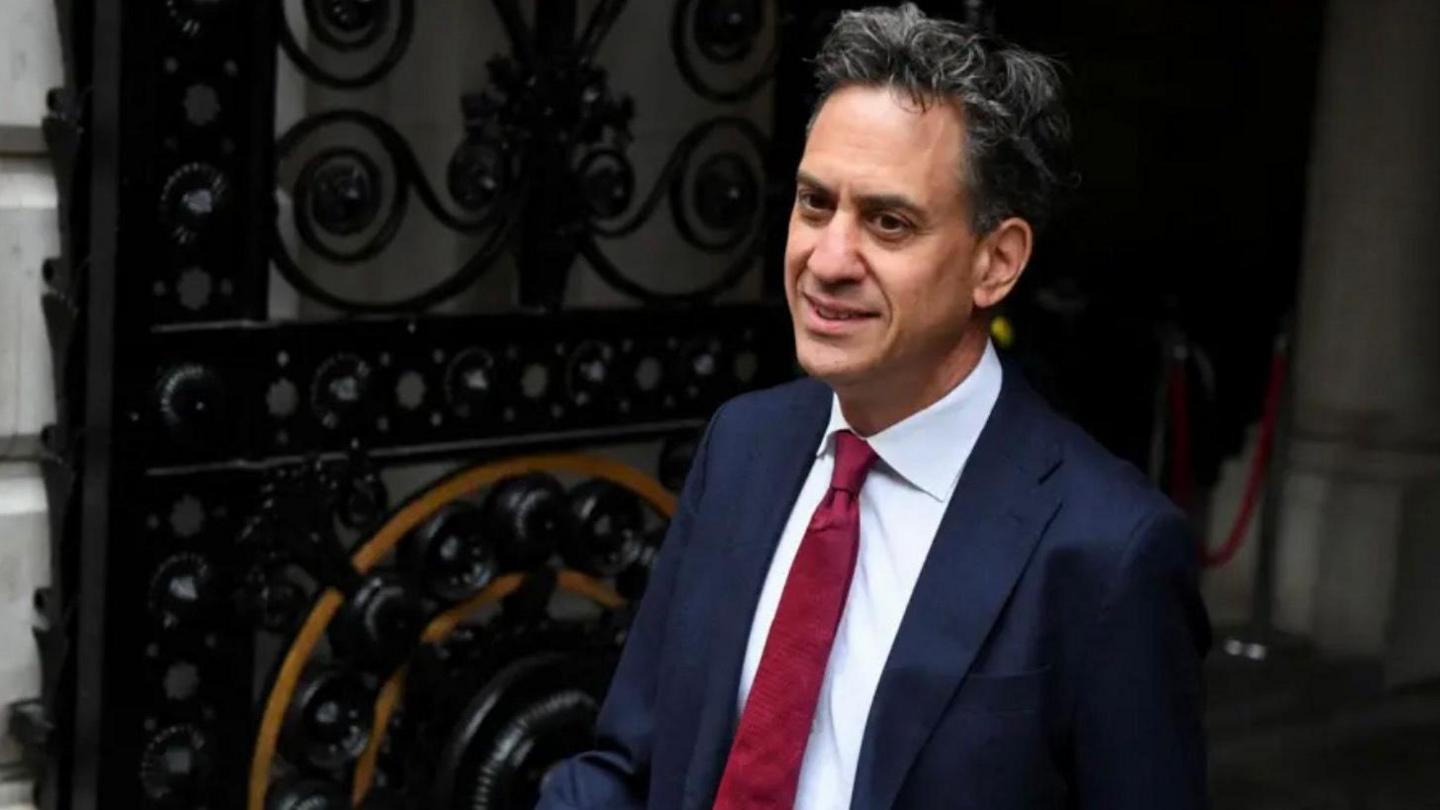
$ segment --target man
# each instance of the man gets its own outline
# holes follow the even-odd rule
[[[989,314],[1017,283],[1060,177],[1054,161],[1069,135],[1054,69],[1046,60],[908,6],[846,13],[815,60],[822,94],[799,168],[784,272],[798,355],[811,378],[741,397],[720,408],[708,428],[598,722],[596,749],[557,767],[548,777],[539,807],[753,810],[1093,808],[1097,810],[1174,810],[1204,806],[1205,757],[1200,722],[1201,660],[1209,642],[1209,625],[1196,591],[1196,554],[1181,514],[1139,476],[1046,407],[1011,368],[1002,366],[988,340]]]

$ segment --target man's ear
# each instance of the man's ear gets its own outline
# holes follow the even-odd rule
[[[1028,222],[1018,217],[1012,217],[1003,221],[981,240],[977,248],[979,252],[975,266],[977,274],[973,295],[973,304],[980,309],[990,309],[1003,300],[1018,281],[1030,258],[1033,249],[1034,233]]]

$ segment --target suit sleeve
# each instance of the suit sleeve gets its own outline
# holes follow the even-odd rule
[[[1074,768],[1075,806],[1086,810],[1200,810],[1206,806],[1206,759],[1202,723],[1203,699],[1202,661],[1210,643],[1210,625],[1198,591],[1198,555],[1189,529],[1180,513],[1169,511],[1144,521],[1132,536],[1114,576],[1086,652],[1087,663],[1078,686],[1074,732]]]
[[[537,810],[638,810],[646,806],[655,719],[654,712],[664,627],[671,608],[678,568],[689,544],[693,524],[704,486],[710,438],[719,422],[723,406],[712,419],[698,447],[674,516],[670,523],[654,569],[630,631],[607,696],[597,721],[595,748],[556,766],[544,781]]]

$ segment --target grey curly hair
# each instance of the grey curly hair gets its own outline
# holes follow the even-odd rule
[[[1061,191],[1074,183],[1066,169],[1071,127],[1062,102],[1058,62],[958,22],[928,17],[911,2],[897,8],[877,7],[843,13],[827,36],[814,60],[819,97],[811,117],[811,124],[828,97],[842,87],[857,85],[891,87],[923,109],[934,103],[952,103],[959,107],[966,130],[962,180],[970,191],[973,207],[972,228],[985,234],[1011,215],[1022,218],[1038,230],[1048,224]]]

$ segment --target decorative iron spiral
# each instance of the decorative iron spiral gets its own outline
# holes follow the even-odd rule
[[[353,75],[342,75],[323,68],[304,50],[287,20],[279,26],[279,42],[286,55],[299,70],[315,82],[335,89],[352,90],[373,85],[391,72],[401,61],[413,37],[414,25],[414,0],[305,0],[302,7],[310,33],[319,44],[338,53],[358,53],[374,46],[394,25],[389,45],[378,61],[367,69]]]
[[[765,27],[765,0],[682,0],[676,5],[672,19],[670,44],[678,68],[686,83],[699,95],[713,101],[730,103],[750,98],[772,78],[778,57],[779,41],[777,36],[755,73],[737,84],[727,87],[717,87],[702,77],[690,55],[692,41],[705,59],[715,64],[729,64],[742,61],[752,52],[755,42]],[[778,14],[778,7],[771,12]]]
[[[766,152],[767,138],[750,119],[731,116],[710,119],[693,128],[675,147],[645,199],[630,217],[616,225],[606,225],[599,215],[591,223],[591,235],[581,242],[581,252],[602,279],[616,289],[645,303],[703,301],[736,284],[755,260],[763,238],[764,186],[755,169],[735,152],[720,152],[693,166],[700,147],[722,129],[740,133],[758,162]],[[729,265],[716,279],[696,289],[679,293],[668,293],[650,288],[625,275],[605,253],[594,237],[617,238],[636,232],[653,214],[663,199],[667,200],[675,226],[688,243],[705,252],[718,254],[736,251]],[[693,207],[703,229],[692,218],[689,208]],[[705,231],[719,231],[719,237],[706,237]]]
[[[404,219],[412,190],[434,219],[458,233],[484,235],[483,245],[455,273],[419,292],[401,299],[377,302],[348,298],[326,289],[305,273],[288,251],[276,227],[272,252],[281,275],[302,294],[329,306],[346,311],[378,313],[423,310],[469,287],[489,268],[504,245],[523,195],[495,195],[483,202],[461,193],[473,172],[456,164],[465,149],[464,144],[452,163],[448,189],[459,205],[473,215],[466,217],[453,213],[432,187],[405,139],[389,124],[370,113],[351,109],[326,112],[300,121],[278,140],[275,153],[280,160],[296,152],[302,143],[324,128],[348,124],[357,126],[373,136],[387,156],[394,184],[383,211],[385,173],[375,159],[354,146],[329,147],[311,156],[298,172],[293,191],[293,226],[305,246],[323,259],[336,264],[356,264],[375,259],[393,241]],[[370,236],[353,249],[338,249],[326,237],[353,237],[370,230]],[[508,172],[498,182],[509,183]]]

